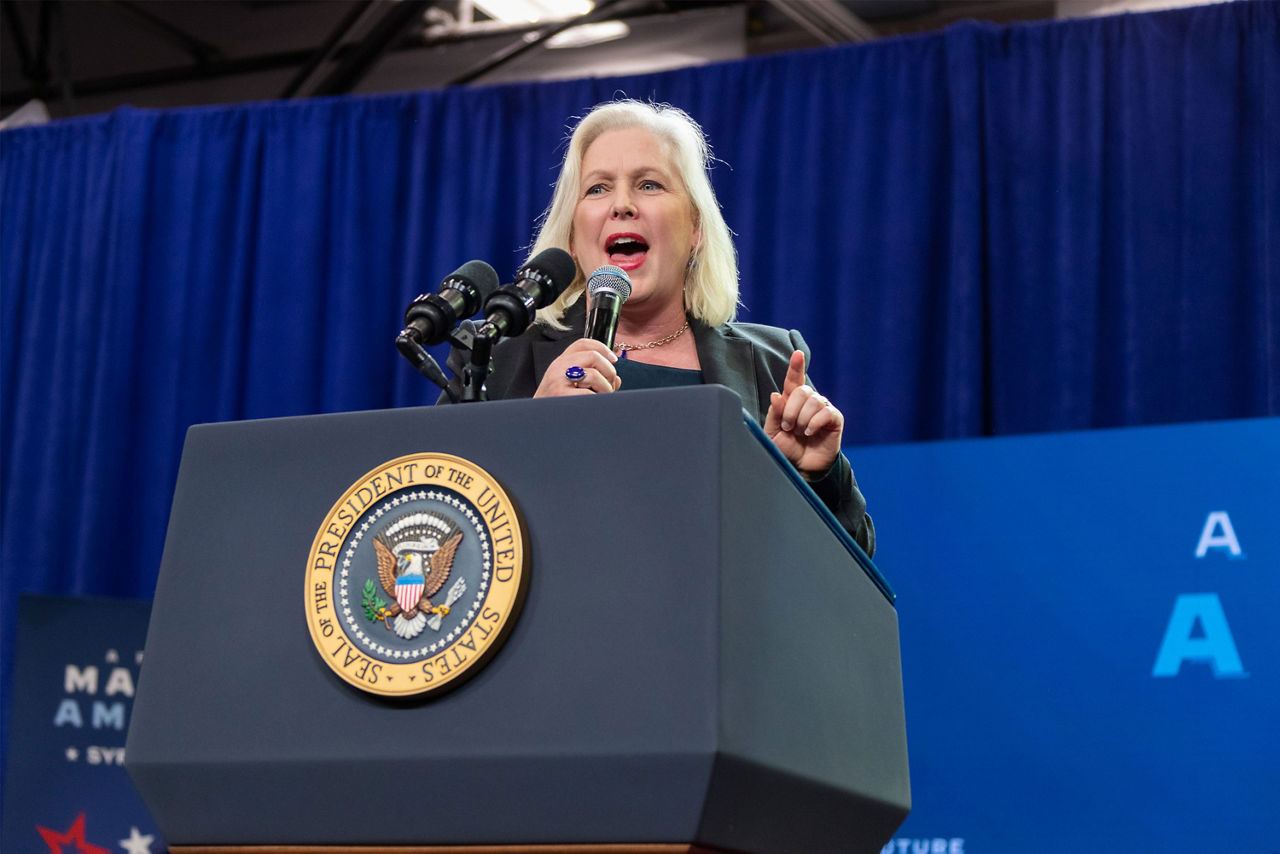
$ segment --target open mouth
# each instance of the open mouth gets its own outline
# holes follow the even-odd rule
[[[624,269],[630,269],[642,263],[649,248],[649,244],[638,234],[616,234],[610,236],[606,242],[605,249],[611,263]]]

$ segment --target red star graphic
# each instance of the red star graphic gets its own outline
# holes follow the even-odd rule
[[[82,854],[109,854],[109,849],[89,843],[84,840],[84,832],[85,814],[81,813],[66,832],[62,833],[39,826],[37,830],[48,846],[51,854],[65,854],[63,846],[71,844],[75,846],[73,850]]]

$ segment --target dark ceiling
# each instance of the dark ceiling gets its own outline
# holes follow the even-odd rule
[[[124,105],[170,107],[324,95],[441,88],[453,85],[634,73],[822,45],[934,30],[964,18],[1003,22],[1053,17],[1053,0],[597,0],[596,9],[571,23],[622,19],[632,31],[624,40],[567,50],[549,50],[544,41],[567,24],[503,28],[475,13],[479,26],[458,25],[468,6],[455,0],[0,0],[0,114],[6,115],[31,99],[41,99],[54,117],[99,113]]]

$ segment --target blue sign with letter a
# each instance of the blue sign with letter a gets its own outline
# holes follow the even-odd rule
[[[1068,854],[1101,849],[1186,854],[1226,851],[1280,851],[1280,636],[1275,616],[1280,586],[1280,418],[856,449],[848,449],[879,533],[876,560],[897,589],[913,800],[913,811],[885,853]]]

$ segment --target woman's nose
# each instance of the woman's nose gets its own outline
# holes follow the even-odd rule
[[[636,210],[630,198],[629,194],[619,193],[615,198],[613,204],[613,216],[616,218],[629,218],[634,217]]]

